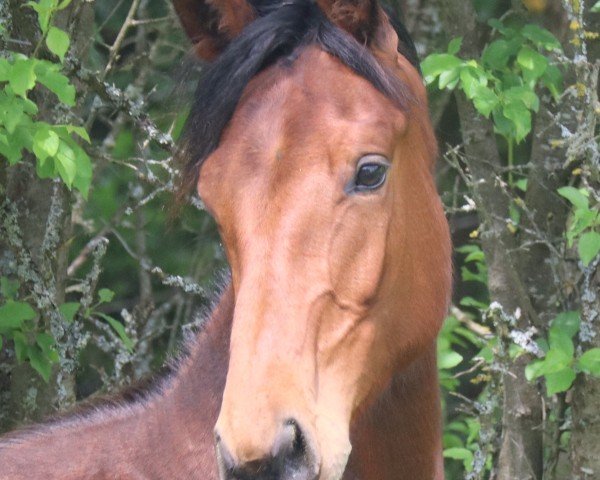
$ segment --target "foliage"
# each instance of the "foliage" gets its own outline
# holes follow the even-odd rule
[[[543,376],[546,381],[547,394],[551,395],[568,390],[572,385],[578,372],[600,376],[600,348],[590,349],[576,356],[575,346],[572,339],[579,331],[580,320],[579,313],[573,311],[559,314],[553,321],[548,333],[548,340],[542,339],[537,342],[545,354],[543,359],[530,363],[525,370],[527,379],[532,380]]]
[[[439,89],[449,89],[460,88],[473,103],[478,112],[486,117],[492,116],[496,132],[504,137],[509,144],[522,142],[530,132],[532,124],[532,113],[537,112],[539,107],[539,99],[535,88],[540,84],[544,85],[557,100],[562,88],[562,75],[558,67],[552,64],[543,52],[557,52],[561,50],[560,43],[550,32],[534,24],[507,26],[494,18],[488,22],[499,34],[501,38],[493,41],[485,49],[480,59],[463,60],[457,56],[461,46],[462,38],[453,39],[450,43],[446,54],[430,54],[421,64],[426,83],[431,84],[437,80]]]
[[[0,306],[0,349],[3,342],[3,337],[13,342],[15,350],[16,357],[19,362],[28,361],[31,365],[42,377],[45,381],[49,381],[52,364],[58,362],[58,354],[55,348],[55,339],[47,333],[38,330],[33,320],[37,317],[37,313],[28,303],[15,300],[19,286],[17,282],[11,281],[5,277],[0,277],[0,295],[4,301]]]
[[[16,52],[8,52],[8,58],[0,58],[0,104],[0,152],[12,166],[23,160],[23,150],[35,154],[37,171],[39,178],[53,178],[60,177],[69,188],[74,187],[87,197],[92,177],[92,167],[90,158],[78,142],[77,137],[89,143],[89,135],[83,127],[71,124],[50,124],[36,118],[40,113],[37,104],[28,98],[29,93],[37,87],[42,86],[52,92],[60,103],[67,107],[74,107],[76,103],[74,86],[63,72],[62,62],[69,46],[69,38],[67,33],[56,27],[51,25],[52,15],[68,6],[71,1],[43,0],[38,3],[28,1],[27,5],[36,10],[43,39],[49,49],[61,62],[55,62],[27,56]]]

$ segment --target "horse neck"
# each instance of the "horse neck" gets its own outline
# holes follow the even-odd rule
[[[436,362],[436,349],[434,343],[426,352],[406,369],[396,374],[388,387],[352,426],[352,451],[344,480],[395,480],[400,479],[443,480],[443,469],[441,440],[441,414]]]

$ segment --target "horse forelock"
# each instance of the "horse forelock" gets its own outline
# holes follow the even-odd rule
[[[218,146],[223,132],[231,119],[247,85],[260,72],[271,65],[278,64],[285,68],[295,61],[302,49],[308,45],[316,45],[342,62],[356,74],[366,79],[402,110],[407,110],[416,97],[409,87],[389,69],[380,63],[366,46],[361,44],[350,35],[330,22],[315,3],[309,0],[252,0],[252,5],[258,17],[243,30],[217,59],[203,67],[176,157],[181,171],[177,201],[182,202],[196,188],[200,169],[204,161]],[[400,40],[398,46],[399,51],[418,72],[419,68],[416,50],[405,28],[386,11]]]

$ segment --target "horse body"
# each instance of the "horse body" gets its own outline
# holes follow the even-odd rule
[[[202,95],[193,108],[184,145],[189,160],[187,172],[219,226],[233,276],[212,317],[175,374],[143,399],[34,429],[0,445],[0,478],[157,478],[221,480],[381,480],[442,479],[440,410],[435,359],[435,338],[446,311],[451,281],[449,232],[431,174],[436,153],[423,84],[415,65],[399,52],[406,48],[375,1],[310,2],[297,0],[277,4],[262,0],[249,4],[242,0],[176,0],[175,6],[200,57],[216,59],[198,88]]]
[[[81,416],[70,416],[51,424],[37,427],[5,437],[0,444],[0,480],[136,480],[161,479],[184,480],[219,480],[214,454],[213,426],[218,416],[227,371],[229,338],[234,304],[233,292],[230,286],[223,294],[206,327],[191,346],[190,354],[182,363],[176,377],[166,380],[163,386],[137,402],[101,408]],[[372,405],[356,419],[352,429],[352,450],[343,480],[380,480],[428,478],[437,480],[442,478],[440,447],[433,439],[439,439],[439,403],[435,361],[435,351],[432,347],[423,357],[417,360],[405,371],[397,374],[389,386]]]

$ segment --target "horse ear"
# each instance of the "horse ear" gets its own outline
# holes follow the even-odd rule
[[[374,36],[380,23],[383,13],[377,0],[317,0],[317,3],[326,16],[335,24],[355,37],[361,43],[368,44]]]
[[[176,12],[187,35],[193,43],[197,55],[204,60],[212,60],[217,57],[233,38],[240,34],[243,28],[255,18],[254,8],[245,0],[171,0]]]

